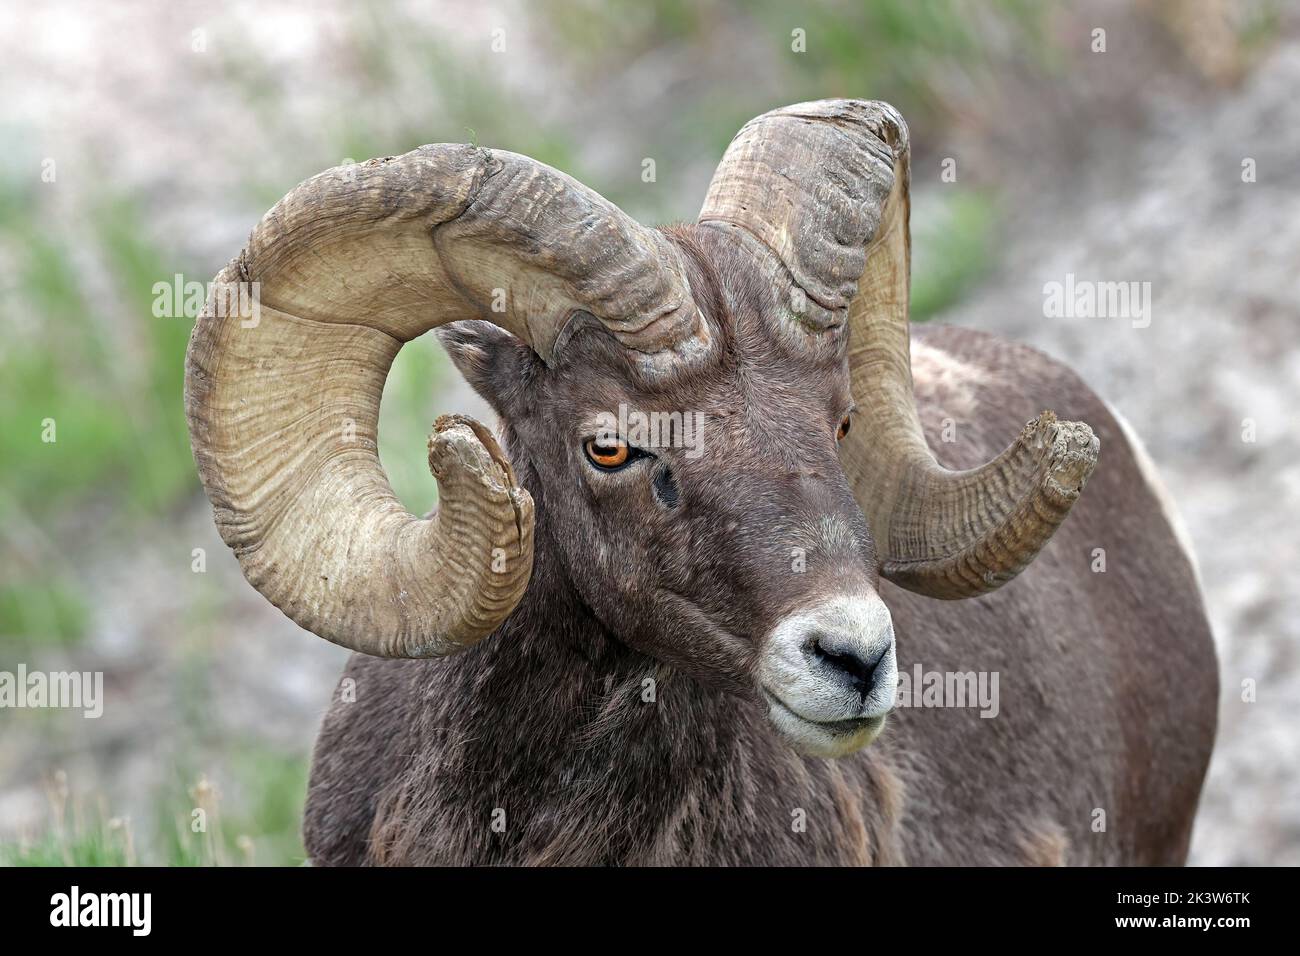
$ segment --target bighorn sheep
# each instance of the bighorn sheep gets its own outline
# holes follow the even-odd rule
[[[747,123],[725,153],[696,224],[647,229],[566,175],[515,153],[445,144],[325,172],[293,190],[267,214],[217,283],[260,283],[260,321],[253,327],[209,305],[190,341],[186,398],[193,450],[221,532],[253,586],[303,628],[356,651],[317,743],[304,826],[314,863],[1181,863],[1215,731],[1217,666],[1193,568],[1115,416],[1070,370],[1033,350],[953,327],[909,334],[909,148],[904,120],[885,103],[832,100],[781,108]],[[390,491],[376,452],[377,411],[386,374],[401,344],[435,327],[457,367],[500,415],[502,442],[464,416],[441,418],[428,448],[441,508],[425,519],[409,515]],[[963,706],[899,708],[881,735],[899,683],[916,673],[997,675],[1002,696],[993,720]],[[692,446],[612,433],[619,411],[695,414]]]

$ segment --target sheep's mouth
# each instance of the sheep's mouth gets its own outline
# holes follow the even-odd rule
[[[772,691],[760,685],[764,697],[768,704],[768,717],[778,732],[793,749],[811,756],[838,757],[854,752],[872,743],[879,735],[885,726],[887,714],[827,721],[817,721],[801,716]]]

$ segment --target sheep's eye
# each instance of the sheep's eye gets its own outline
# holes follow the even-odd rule
[[[846,415],[842,420],[839,425],[836,436],[837,442],[843,440],[849,432],[851,425],[850,416]]]
[[[600,443],[596,438],[590,438],[584,444],[584,450],[590,462],[598,468],[608,470],[619,469],[633,459],[632,451],[627,443],[621,441],[611,444]]]

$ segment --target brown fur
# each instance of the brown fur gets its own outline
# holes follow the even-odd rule
[[[1056,823],[1041,823],[1029,827],[1017,837],[1017,842],[1022,854],[1022,861],[1025,865],[1036,866],[1064,866],[1068,861],[1069,841],[1063,829]]]
[[[441,335],[458,366],[504,417],[506,446],[537,506],[535,568],[525,599],[492,636],[458,657],[417,662],[353,656],[345,674],[356,682],[356,702],[334,701],[317,744],[305,821],[307,851],[317,864],[1053,864],[1103,864],[1182,863],[1215,730],[1217,664],[1192,570],[1106,406],[1070,370],[1035,351],[963,329],[927,328],[917,338],[958,361],[930,382],[918,368],[917,399],[928,440],[945,466],[970,467],[991,459],[1044,407],[1094,426],[1103,456],[1080,502],[1043,552],[1017,580],[982,598],[953,602],[929,600],[880,581],[872,537],[840,471],[833,433],[849,397],[843,333],[831,331],[807,349],[779,325],[771,295],[727,241],[687,226],[671,232],[691,264],[690,282],[719,342],[711,362],[664,381],[643,381],[624,351],[599,331],[576,334],[559,363],[548,369],[524,346],[484,322],[451,326]],[[780,616],[848,581],[877,588],[894,616],[900,670],[998,671],[1002,698],[996,719],[957,709],[899,709],[876,744],[836,762],[797,755],[770,728],[752,676],[762,637]],[[578,419],[587,411],[616,409],[621,401],[635,408],[703,411],[708,417],[704,454],[691,461],[670,450],[608,482],[582,456]],[[808,538],[828,515],[845,529],[809,551],[807,572],[791,574],[788,543]],[[652,476],[670,463],[681,502],[669,509],[651,491]],[[1095,547],[1107,549],[1106,573],[1089,569]],[[940,441],[944,418],[956,420],[956,442]],[[1106,830],[1093,832],[1096,809],[1105,810]],[[979,372],[956,382],[962,365]],[[655,701],[642,700],[651,678]]]

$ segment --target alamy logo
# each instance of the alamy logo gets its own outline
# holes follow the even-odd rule
[[[25,664],[19,664],[16,672],[0,671],[0,708],[55,708],[82,709],[86,718],[99,718],[103,712],[103,672],[28,672]]]
[[[172,282],[160,281],[153,284],[153,315],[158,318],[197,318],[210,302],[213,316],[238,318],[242,328],[256,328],[260,323],[260,282],[211,282],[185,281],[182,274],[176,273]]]
[[[134,936],[148,936],[151,931],[151,893],[81,893],[78,886],[73,885],[68,893],[58,893],[51,897],[50,925],[56,927],[130,927]]]
[[[702,412],[645,412],[629,409],[626,403],[620,403],[617,415],[605,411],[598,415],[595,438],[598,444],[613,445],[621,441],[642,449],[678,447],[686,450],[685,458],[695,459],[703,453],[703,425],[705,417]]]
[[[1054,281],[1043,284],[1044,316],[1048,318],[1118,318],[1131,320],[1133,328],[1147,328],[1151,322],[1151,283],[1132,281],[1100,282],[1088,280],[1076,280],[1074,273],[1067,273],[1064,283]]]
[[[925,671],[921,664],[916,664],[912,673],[900,670],[896,704],[900,708],[980,708],[980,718],[995,718],[999,712],[999,672],[959,672]]]

